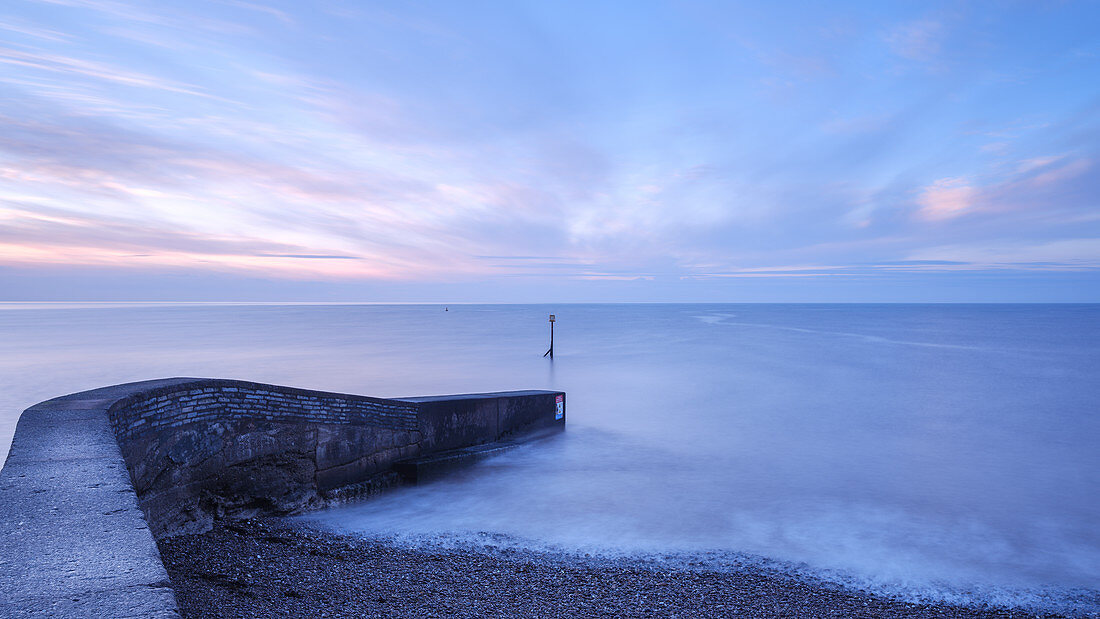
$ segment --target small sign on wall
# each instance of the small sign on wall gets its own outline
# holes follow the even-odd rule
[[[556,395],[556,414],[555,419],[559,420],[563,419],[564,415],[564,395]]]

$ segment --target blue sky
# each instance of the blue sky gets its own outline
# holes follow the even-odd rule
[[[1100,4],[1093,2],[826,3],[646,2],[343,2],[11,0],[0,6],[0,300],[715,301],[1100,301]]]

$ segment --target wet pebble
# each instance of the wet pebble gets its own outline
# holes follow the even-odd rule
[[[1036,616],[1018,610],[919,604],[869,594],[816,585],[765,570],[709,571],[696,568],[675,570],[624,561],[574,562],[557,557],[519,551],[493,552],[418,550],[318,532],[272,518],[219,523],[208,533],[171,537],[158,542],[184,617],[511,617],[779,617],[864,618],[895,617],[964,619],[978,617],[1019,618]]]

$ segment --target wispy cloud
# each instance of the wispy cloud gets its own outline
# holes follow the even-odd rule
[[[0,47],[0,63],[15,66],[65,74],[72,77],[100,79],[121,85],[140,88],[149,88],[173,93],[190,95],[224,101],[228,100],[203,91],[195,86],[156,77],[111,66],[107,64],[63,55],[35,52],[22,51],[7,47]]]
[[[271,6],[254,2],[248,2],[244,0],[221,0],[225,5],[241,8],[270,16],[285,24],[292,25],[296,23],[294,19],[286,12]]]
[[[884,35],[884,39],[894,53],[906,59],[924,62],[931,61],[939,55],[945,31],[944,24],[938,20],[928,19],[921,19],[896,26]]]
[[[1005,269],[1050,270],[1100,270],[1100,238],[1072,238],[1040,242],[1016,243],[999,243],[980,247],[972,245],[948,245],[926,248],[914,253],[913,259],[958,261],[975,270],[996,268]]]
[[[170,230],[159,226],[116,218],[108,219],[30,205],[9,204],[0,207],[0,261],[21,264],[70,264],[110,266],[139,269],[154,266],[184,266],[213,265],[219,268],[292,277],[308,274],[317,277],[391,277],[407,274],[408,265],[392,254],[376,255],[307,254],[308,248],[245,235],[200,233],[186,230]],[[330,260],[345,264],[332,266]]]
[[[66,43],[71,42],[75,37],[55,29],[48,28],[30,25],[21,20],[15,20],[10,17],[0,16],[0,29],[12,33],[23,36],[55,43]]]
[[[63,7],[96,13],[117,23],[129,23],[173,29],[195,29],[226,34],[245,34],[253,31],[250,26],[212,18],[194,11],[184,11],[170,3],[155,3],[145,4],[120,0],[26,0],[32,2]]]

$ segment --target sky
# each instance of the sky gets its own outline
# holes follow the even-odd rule
[[[0,6],[0,301],[83,300],[502,302],[636,301],[919,302],[1100,302],[1100,2],[819,2],[581,1],[419,2],[208,0],[5,0]]]

